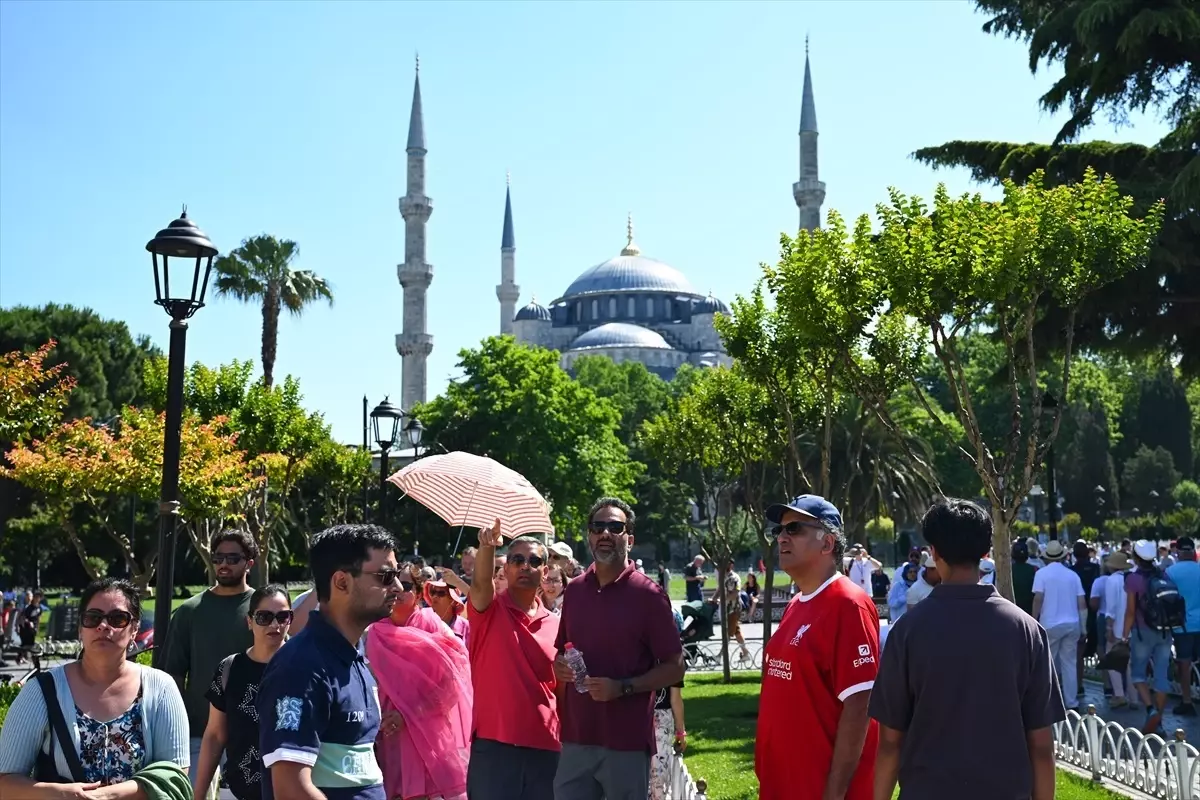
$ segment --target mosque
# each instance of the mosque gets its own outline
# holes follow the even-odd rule
[[[721,299],[698,293],[681,270],[643,254],[635,242],[632,217],[627,222],[627,241],[619,254],[582,271],[551,303],[542,306],[535,298],[518,310],[520,290],[515,281],[515,240],[510,190],[506,195],[501,242],[500,281],[495,290],[500,306],[499,333],[513,335],[517,341],[560,351],[562,367],[569,371],[582,355],[604,355],[616,362],[636,361],[669,380],[682,365],[714,366],[732,363],[714,327],[714,315],[730,311]],[[405,223],[405,261],[397,267],[403,292],[403,333],[396,335],[396,347],[403,359],[402,404],[406,409],[426,400],[426,363],[433,341],[426,329],[425,295],[432,278],[432,267],[425,261],[426,227],[433,205],[425,193],[425,142],[418,64],[414,87],[407,146],[407,194],[400,199],[400,211]],[[817,125],[809,60],[806,46],[799,132],[799,180],[791,186],[802,229],[817,229],[826,189],[818,174]]]

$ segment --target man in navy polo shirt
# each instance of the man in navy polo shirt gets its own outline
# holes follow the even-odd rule
[[[396,542],[386,530],[374,525],[338,525],[318,534],[311,543],[310,562],[320,609],[312,612],[305,628],[276,654],[264,673],[257,702],[260,719],[260,750],[268,772],[263,781],[263,800],[385,800],[384,779],[373,749],[381,715],[376,681],[355,646],[368,625],[388,616],[400,592],[400,574],[394,551]]]

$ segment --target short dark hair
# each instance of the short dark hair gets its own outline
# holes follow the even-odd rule
[[[991,519],[983,508],[969,500],[954,498],[942,498],[933,503],[923,517],[921,525],[924,539],[936,550],[939,557],[951,566],[972,566],[977,568],[991,547],[993,529]]]
[[[826,520],[822,519],[818,522],[824,530],[826,535],[834,537],[834,545],[832,553],[836,567],[840,572],[843,568],[843,563],[847,546],[847,540],[843,529]]]
[[[259,555],[259,549],[252,535],[247,531],[236,529],[227,529],[213,536],[210,543],[210,551],[215,551],[220,544],[230,542],[238,544],[247,560],[256,560]]]
[[[613,497],[602,497],[595,502],[588,513],[587,521],[589,526],[595,516],[601,509],[610,507],[619,509],[626,515],[626,533],[633,533],[635,526],[636,516],[634,511],[630,505],[621,499]]]
[[[290,609],[291,605],[291,598],[289,593],[285,586],[281,584],[269,584],[255,590],[250,598],[249,613],[253,614],[258,608],[267,598],[278,595],[282,596],[287,602]]]
[[[356,576],[361,573],[363,564],[370,559],[370,550],[396,550],[396,543],[391,533],[378,525],[368,524],[342,524],[328,528],[313,537],[310,548],[310,566],[313,576],[314,586],[319,602],[326,602],[330,599],[332,578],[335,572],[344,571]]]
[[[533,536],[523,535],[512,540],[507,548],[509,552],[514,545],[523,543],[529,545],[539,553],[544,560],[548,558],[548,549],[541,540]]]
[[[134,620],[140,620],[142,613],[140,592],[131,582],[118,578],[107,577],[91,582],[82,592],[79,609],[81,613],[86,611],[90,602],[95,596],[111,592],[117,592],[124,596],[128,606],[128,610]]]

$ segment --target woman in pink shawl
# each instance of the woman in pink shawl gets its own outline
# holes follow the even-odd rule
[[[412,800],[417,797],[432,800],[460,800],[466,797],[466,773],[469,754],[473,696],[469,662],[465,645],[431,609],[415,609],[401,626],[388,619],[370,625],[367,635],[367,656],[378,683],[384,721],[376,747],[389,800]]]

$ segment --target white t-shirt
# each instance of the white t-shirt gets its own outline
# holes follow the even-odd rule
[[[934,587],[924,581],[924,574],[923,572],[908,590],[906,598],[907,606],[910,608],[929,596]]]
[[[1094,599],[1098,599],[1098,603],[1097,614],[1099,618],[1105,616],[1105,587],[1110,576],[1102,575],[1095,579],[1092,586],[1089,600]]]
[[[1127,595],[1124,589],[1124,583],[1125,573],[1112,573],[1105,582],[1105,597],[1104,602],[1105,616],[1113,621],[1115,637],[1120,638],[1124,636],[1124,626],[1127,603]]]
[[[848,577],[869,595],[872,595],[872,585],[871,576],[874,570],[874,566],[870,560],[866,559],[856,559],[851,559],[850,566],[848,572]]]
[[[1044,628],[1048,629],[1070,625],[1079,626],[1079,598],[1085,597],[1081,580],[1077,573],[1058,562],[1052,562],[1035,572],[1033,584],[1033,594],[1042,594],[1043,598],[1039,621]]]

